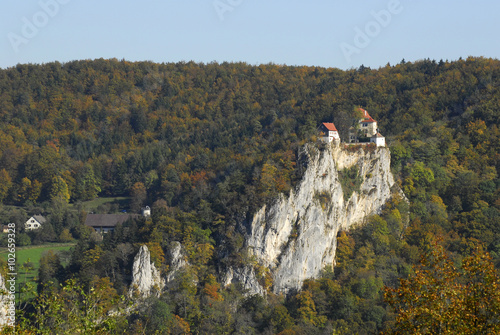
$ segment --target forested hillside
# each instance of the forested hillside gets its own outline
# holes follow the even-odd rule
[[[130,62],[113,60],[77,61],[63,64],[21,65],[0,71],[0,197],[3,223],[17,219],[16,208],[47,214],[50,220],[41,232],[18,234],[23,243],[55,241],[69,233],[79,241],[69,265],[63,266],[55,256],[47,256],[39,277],[38,297],[22,312],[34,327],[60,327],[55,310],[46,309],[47,318],[40,322],[38,306],[49,301],[48,292],[66,302],[66,296],[93,285],[117,297],[124,294],[130,281],[131,262],[141,243],[148,243],[158,266],[165,267],[164,251],[171,241],[182,241],[191,265],[175,290],[150,301],[134,315],[88,326],[89,332],[178,333],[189,329],[194,333],[324,333],[372,333],[392,329],[397,316],[383,298],[383,286],[398,287],[398,278],[411,277],[421,254],[434,255],[442,246],[456,268],[460,268],[476,250],[488,250],[497,269],[500,265],[500,198],[499,194],[500,116],[500,61],[491,59],[470,58],[451,62],[425,60],[374,69],[363,67],[349,70],[236,63],[215,64]],[[392,169],[411,205],[395,197],[380,216],[372,217],[366,226],[339,235],[336,270],[326,270],[321,279],[308,281],[301,292],[287,296],[245,297],[239,287],[222,288],[217,273],[227,265],[252,263],[243,247],[243,233],[249,218],[263,204],[295,186],[304,168],[298,160],[298,148],[314,140],[319,123],[333,121],[344,139],[358,107],[364,107],[378,123],[391,151]],[[78,205],[84,201],[107,196],[131,196],[128,210],[134,212],[148,204],[153,208],[152,219],[128,224],[100,241],[83,224],[85,214]],[[118,302],[105,300],[94,318],[98,319]],[[78,305],[75,318],[66,318],[65,324],[86,316],[83,305]],[[409,225],[402,219],[409,212]],[[69,289],[61,290],[59,284],[65,283]]]

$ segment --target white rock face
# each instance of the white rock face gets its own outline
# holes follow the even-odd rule
[[[247,295],[252,295],[257,294],[262,295],[266,294],[263,288],[258,282],[252,267],[248,266],[240,269],[229,268],[222,280],[225,287],[233,283],[240,283],[247,291]]]
[[[352,153],[338,145],[333,144],[320,151],[312,146],[305,146],[303,154],[307,155],[308,165],[302,180],[294,193],[292,190],[288,198],[282,195],[270,208],[263,207],[255,214],[251,224],[251,231],[245,240],[250,253],[254,255],[260,264],[270,269],[274,279],[273,292],[286,292],[291,289],[299,289],[305,279],[316,277],[325,266],[333,266],[336,247],[336,237],[339,230],[345,230],[356,224],[360,224],[370,215],[380,212],[382,207],[391,196],[391,189],[395,182],[390,170],[390,153],[388,148],[380,147],[371,152],[365,152],[362,148]],[[359,174],[363,180],[359,193],[356,192],[345,202],[339,176],[339,171],[357,165],[359,169]]]
[[[165,285],[165,281],[160,276],[160,272],[150,260],[150,253],[146,245],[142,245],[137,255],[135,256],[133,266],[133,278],[129,293],[130,297],[138,293],[141,297],[145,298],[153,294],[159,295],[159,294]]]
[[[175,241],[170,243],[170,247],[167,251],[167,255],[169,259],[169,264],[170,264],[168,273],[166,277],[166,282],[168,283],[172,281],[180,270],[190,264],[186,261],[185,256],[182,252],[182,247],[180,242]]]

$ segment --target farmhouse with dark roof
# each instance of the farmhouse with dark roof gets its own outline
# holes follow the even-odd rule
[[[147,206],[141,209],[142,215],[136,214],[88,214],[85,221],[85,225],[94,228],[95,231],[102,234],[114,231],[115,227],[119,224],[123,224],[130,219],[137,219],[141,217],[149,217],[151,214],[151,210],[149,206]]]

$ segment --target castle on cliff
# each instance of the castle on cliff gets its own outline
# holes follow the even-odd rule
[[[366,110],[359,108],[362,113],[362,118],[358,120],[358,124],[349,129],[349,143],[355,143],[359,144],[368,143],[375,143],[377,147],[385,147],[385,137],[378,131],[377,121],[372,118]],[[334,124],[325,122],[319,126],[319,139],[324,142],[329,143],[333,141],[338,141],[340,144],[340,136]]]

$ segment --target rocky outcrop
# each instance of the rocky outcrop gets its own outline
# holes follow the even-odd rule
[[[380,212],[382,207],[391,196],[391,190],[395,183],[390,170],[390,153],[388,147],[349,149],[333,144],[321,150],[312,145],[306,146],[301,154],[307,163],[307,168],[300,183],[295,191],[291,191],[288,197],[281,195],[272,206],[263,206],[253,217],[246,242],[250,254],[254,256],[259,264],[270,269],[273,279],[273,291],[278,292],[286,292],[291,289],[298,289],[305,279],[318,276],[321,270],[326,266],[333,266],[335,254],[337,233],[356,224],[361,224],[368,216]],[[359,168],[360,188],[345,200],[339,172],[355,165]],[[238,278],[241,283],[255,283],[251,278]]]
[[[146,245],[142,245],[138,253],[134,259],[132,276],[133,280],[129,292],[129,296],[137,296],[145,298],[153,294],[159,295],[165,284],[165,280],[160,277],[160,272],[150,260],[150,253]]]
[[[263,296],[266,292],[257,280],[253,267],[248,266],[240,269],[230,268],[225,274],[222,281],[226,287],[232,283],[238,283],[242,285],[246,289],[246,293],[250,295],[258,294]]]
[[[261,286],[262,282],[269,289],[272,280],[272,290],[277,293],[300,288],[305,279],[317,277],[325,267],[334,265],[337,233],[341,230],[346,230],[357,224],[361,224],[372,214],[379,213],[384,205],[395,192],[400,192],[404,196],[395,183],[390,170],[390,153],[388,148],[365,146],[346,147],[335,142],[319,148],[314,145],[306,145],[300,154],[304,169],[302,180],[288,196],[280,195],[272,205],[264,206],[255,214],[247,227],[245,245],[255,266],[245,266],[241,268],[228,268],[220,278],[226,286],[232,283],[239,283],[246,289],[248,294],[265,294],[266,290]],[[133,270],[133,280],[130,293],[137,292],[144,297],[154,293],[158,294],[166,285],[175,286],[175,278],[184,269],[190,266],[179,242],[172,242],[166,252],[166,256],[169,267],[164,279],[160,278],[160,273],[151,262],[149,252],[146,246],[142,246],[134,261]],[[345,192],[342,185],[347,185],[351,183],[356,185],[353,192]],[[345,177],[345,171],[355,166],[356,176]],[[257,278],[256,271],[263,277]]]
[[[166,282],[168,283],[175,279],[176,275],[184,268],[189,264],[186,260],[185,256],[182,252],[182,247],[180,242],[176,241],[170,243],[170,247],[167,251],[167,255],[169,264],[169,270],[166,276]]]

